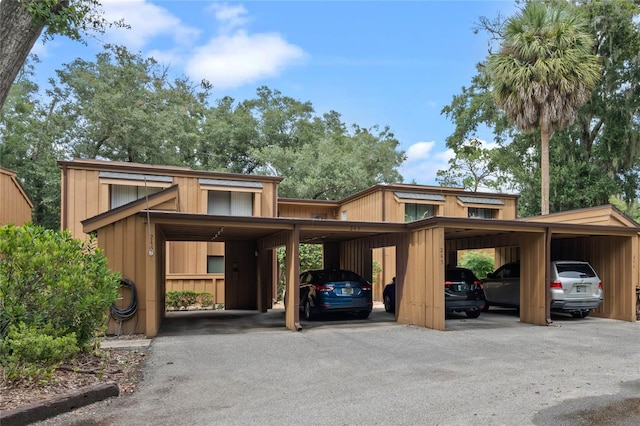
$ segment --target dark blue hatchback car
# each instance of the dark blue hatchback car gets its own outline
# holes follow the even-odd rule
[[[300,273],[300,307],[306,320],[310,320],[318,314],[330,312],[352,312],[363,319],[368,317],[372,310],[372,287],[370,283],[354,272],[346,270],[311,270]]]

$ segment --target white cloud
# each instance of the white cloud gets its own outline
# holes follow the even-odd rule
[[[216,3],[212,5],[210,9],[214,11],[216,20],[220,23],[220,27],[219,32],[223,33],[227,33],[233,30],[233,29],[245,26],[249,20],[247,16],[247,9],[242,5],[230,6],[226,4],[221,5]]]
[[[303,59],[306,55],[303,49],[286,41],[279,33],[249,33],[246,27],[250,20],[247,9],[242,5],[232,5],[216,3],[207,8],[204,12],[212,12],[215,18],[215,34],[204,44],[195,44],[202,31],[185,24],[177,17],[162,7],[162,3],[154,4],[144,0],[104,0],[105,19],[112,21],[124,18],[125,22],[131,26],[131,30],[121,29],[109,31],[104,37],[112,44],[121,44],[134,51],[149,47],[147,54],[161,63],[172,67],[183,68],[182,72],[194,81],[207,80],[218,89],[231,88],[254,83],[263,79],[279,76],[285,68]],[[174,42],[160,47],[153,48],[153,41],[168,38]]]
[[[132,51],[140,50],[149,44],[152,39],[159,37],[171,37],[175,43],[181,45],[191,45],[200,34],[200,30],[183,24],[179,18],[171,14],[167,9],[143,0],[104,0],[103,5],[107,21],[116,21],[123,19],[132,29],[112,28],[106,32],[105,37],[110,43],[123,45]]]
[[[407,158],[406,163],[412,163],[429,157],[430,152],[435,145],[435,141],[431,141],[429,142],[418,142],[410,146],[406,152]]]
[[[437,171],[448,167],[447,161],[454,156],[453,151],[449,149],[442,151],[433,152],[435,145],[434,141],[428,142],[418,142],[410,146],[406,151],[407,158],[399,169],[400,174],[403,176],[405,182],[415,182],[419,184],[430,185],[437,185],[435,179]]]
[[[231,88],[253,83],[262,79],[278,76],[283,68],[303,58],[305,54],[301,48],[288,43],[277,34],[248,34],[242,29],[231,35],[221,35],[213,38],[205,45],[195,50],[194,54],[188,61],[185,68],[186,74],[195,81],[206,79],[218,88]]]

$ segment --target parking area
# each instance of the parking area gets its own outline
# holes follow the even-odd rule
[[[50,425],[115,424],[271,425],[559,425],[635,425],[640,423],[640,324],[592,317],[581,319],[558,315],[551,326],[536,326],[520,322],[514,310],[494,310],[484,313],[477,319],[453,316],[446,319],[446,332],[399,324],[378,305],[368,320],[336,316],[303,323],[303,330],[297,333],[284,329],[284,311],[275,309],[263,314],[252,312],[187,312],[168,316],[151,345],[143,381],[134,395],[108,400],[42,423]]]

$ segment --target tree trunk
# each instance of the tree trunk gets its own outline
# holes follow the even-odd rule
[[[550,185],[549,184],[549,142],[553,132],[544,120],[541,124],[541,214],[545,215],[549,214]]]
[[[17,75],[24,63],[34,44],[41,34],[44,25],[37,25],[36,22],[27,10],[25,6],[26,0],[0,0],[0,110],[5,102],[9,91]]]

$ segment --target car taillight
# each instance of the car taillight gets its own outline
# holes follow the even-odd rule
[[[447,286],[449,286],[453,284],[451,281],[445,281],[444,285]]]
[[[558,281],[555,281],[550,283],[550,288],[562,289],[562,283]]]
[[[360,286],[361,290],[368,291],[370,291],[372,288],[373,287],[369,284],[364,284]]]
[[[598,286],[599,289],[603,289],[603,285],[601,281],[599,281]]]
[[[483,282],[481,281],[474,281],[474,285],[475,285],[480,288],[482,289],[483,287]]]
[[[315,287],[316,291],[331,291],[335,288],[332,286],[325,285],[319,284],[317,284],[313,287]]]

